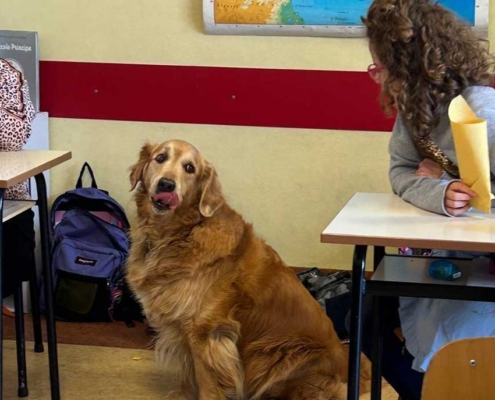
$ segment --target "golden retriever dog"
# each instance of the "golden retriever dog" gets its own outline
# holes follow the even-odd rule
[[[138,221],[132,232],[132,246],[128,263],[128,282],[142,305],[149,323],[157,333],[156,350],[160,361],[179,360],[181,367],[183,384],[181,391],[168,394],[166,398],[197,399],[204,400],[245,399],[330,400],[345,399],[347,364],[344,349],[329,318],[275,251],[254,234],[252,226],[246,223],[240,215],[226,204],[216,170],[193,146],[183,141],[174,140],[159,144],[146,144],[141,150],[138,161],[131,169],[130,179],[137,206]]]

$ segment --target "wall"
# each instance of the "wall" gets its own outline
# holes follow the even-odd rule
[[[140,146],[146,140],[161,141],[173,138],[185,139],[197,146],[218,169],[228,199],[256,228],[290,265],[346,268],[350,266],[351,248],[319,244],[319,234],[355,191],[388,192],[387,170],[388,160],[387,151],[388,133],[370,132],[242,127],[159,123],[104,121],[51,118],[50,123],[52,149],[71,149],[75,158],[69,163],[52,171],[52,187],[55,195],[72,187],[81,164],[88,160],[96,171],[99,185],[108,190],[132,213],[133,208],[130,198],[127,167],[134,162]],[[312,70],[333,70],[364,71],[370,62],[366,41],[359,39],[292,38],[258,37],[225,37],[207,36],[202,33],[201,0],[154,0],[127,2],[104,0],[82,2],[74,0],[26,0],[20,1],[3,0],[0,21],[2,29],[39,31],[42,60],[107,62],[141,64],[217,66]],[[367,112],[358,108],[355,113]]]

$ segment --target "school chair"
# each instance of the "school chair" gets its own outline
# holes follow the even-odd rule
[[[432,360],[425,375],[422,393],[422,400],[491,400],[495,398],[494,358],[495,354],[495,337],[488,338],[469,339],[451,342],[438,351]],[[494,316],[487,316],[488,319]]]

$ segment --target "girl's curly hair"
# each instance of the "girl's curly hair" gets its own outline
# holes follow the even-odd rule
[[[428,0],[375,0],[369,9],[367,17],[362,18],[372,48],[381,62],[388,69],[388,77],[385,83],[381,98],[382,107],[386,113],[391,113],[394,106],[412,129],[415,137],[426,138],[437,125],[448,104],[468,86],[476,85],[487,86],[492,83],[494,68],[494,61],[488,50],[485,42],[477,37],[470,26],[464,23],[451,12],[439,5]],[[400,92],[395,101],[391,95],[394,90]]]

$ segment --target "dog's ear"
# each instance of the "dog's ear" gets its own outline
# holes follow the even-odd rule
[[[199,208],[201,214],[205,217],[211,217],[225,202],[222,192],[222,188],[215,169],[211,164],[204,160],[205,165],[202,176],[202,190]]]
[[[130,175],[131,191],[133,191],[137,185],[143,178],[143,173],[146,166],[150,160],[152,154],[152,150],[154,146],[150,143],[146,143],[140,150],[139,159],[137,163],[133,165],[130,169],[131,171]]]

